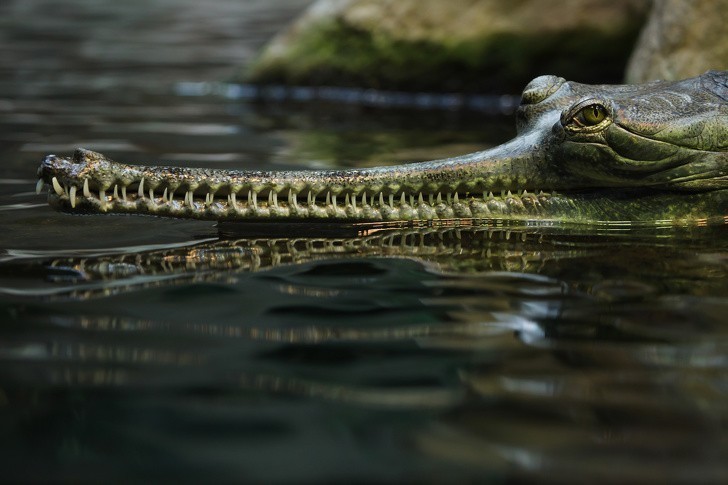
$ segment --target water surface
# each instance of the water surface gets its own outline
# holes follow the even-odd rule
[[[129,481],[142,479],[320,481],[517,480],[665,482],[725,482],[728,477],[726,432],[728,380],[728,257],[725,228],[533,227],[485,221],[453,227],[347,227],[335,231],[321,227],[218,226],[206,222],[112,216],[71,216],[53,212],[33,190],[37,165],[47,153],[68,154],[79,145],[124,161],[227,168],[308,168],[369,165],[450,156],[489,147],[513,136],[512,119],[446,110],[404,110],[291,102],[251,104],[216,96],[180,96],[177,82],[221,81],[250,60],[262,43],[309,2],[296,0],[232,2],[115,2],[24,0],[0,4],[0,155],[0,426],[0,457],[6,479],[33,481]]]

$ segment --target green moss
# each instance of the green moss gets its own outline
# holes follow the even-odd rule
[[[385,35],[354,29],[338,21],[332,21],[310,30],[283,58],[272,60],[262,57],[242,79],[250,82],[307,85],[361,86],[390,89],[419,90],[450,90],[470,92],[512,92],[520,90],[529,80],[540,74],[554,73],[575,81],[597,83],[620,82],[624,68],[642,22],[636,18],[634,23],[611,32],[580,29],[537,35],[499,34],[474,40],[446,43],[395,40]]]

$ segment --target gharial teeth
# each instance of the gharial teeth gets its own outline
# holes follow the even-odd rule
[[[91,198],[91,194],[90,192],[88,179],[85,179],[84,182],[83,189],[83,193],[84,197],[89,198]]]
[[[52,184],[54,189],[58,196],[59,195],[63,195],[64,191],[57,179],[58,178],[54,177],[52,179]]]
[[[75,208],[76,202],[76,195],[77,187],[75,186],[71,186],[70,191],[70,195],[69,195],[72,209],[73,208]]]
[[[40,194],[44,184],[44,180],[43,179],[39,179],[36,184],[36,194]]]
[[[140,199],[144,199],[144,192],[143,188],[144,184],[144,178],[142,178],[139,184],[138,191],[138,196]]]

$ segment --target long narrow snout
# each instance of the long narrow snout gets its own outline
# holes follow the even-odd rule
[[[51,203],[65,210],[95,213],[141,213],[214,220],[287,219],[409,220],[501,216],[511,214],[536,214],[551,201],[546,179],[539,177],[543,160],[534,140],[522,137],[493,149],[449,159],[366,169],[314,171],[235,171],[163,167],[134,166],[114,162],[95,152],[78,148],[71,160],[51,155],[44,159],[38,172],[41,182],[49,184]]]

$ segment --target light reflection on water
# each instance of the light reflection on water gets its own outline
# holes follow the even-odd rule
[[[215,97],[181,98],[173,94],[174,82],[222,79],[233,61],[228,58],[193,68],[160,59],[177,43],[185,64],[212,52],[231,54],[239,41],[248,53],[302,2],[286,1],[274,16],[267,2],[246,2],[242,15],[223,2],[176,2],[177,19],[164,21],[182,32],[175,41],[140,21],[138,7],[109,2],[74,2],[68,13],[20,23],[57,3],[50,0],[25,0],[0,6],[6,28],[0,35],[37,56],[12,55],[2,62],[0,213],[0,418],[4,431],[0,446],[4,476],[11,480],[98,481],[180,477],[293,481],[348,480],[503,480],[717,482],[727,479],[725,434],[728,354],[726,228],[552,227],[478,226],[331,232],[275,227],[218,228],[205,222],[126,217],[76,217],[55,213],[33,192],[35,168],[43,155],[85,145],[121,160],[244,168],[338,166],[445,155],[498,143],[513,126],[449,112],[369,112],[352,106],[336,110],[300,105],[250,106]],[[100,54],[121,20],[140,31],[136,41],[121,38],[105,59]],[[140,55],[139,47],[154,38],[168,43],[161,54]],[[160,16],[169,2],[156,0],[151,11]],[[226,36],[201,35],[216,24]],[[235,29],[231,17],[253,29]],[[207,27],[191,28],[189,17]]]

